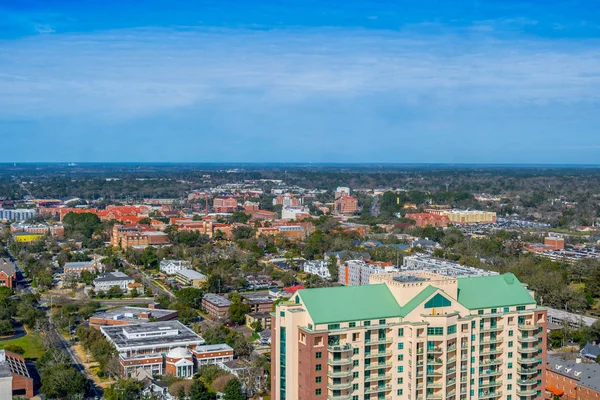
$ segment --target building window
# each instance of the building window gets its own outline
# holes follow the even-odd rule
[[[403,366],[398,366],[397,369],[398,373],[402,373],[403,371]]]
[[[404,383],[403,382],[403,378],[401,377],[397,379],[397,383],[400,384]]]
[[[483,315],[484,314],[484,310],[478,310],[478,315]]]
[[[349,325],[350,328],[355,328],[356,326],[356,322],[350,322]]]
[[[508,377],[509,380],[512,379],[512,373],[510,373],[509,372]]]
[[[451,305],[451,302],[443,296],[438,293],[435,296],[425,303],[424,308],[429,309],[427,308],[432,308],[447,307]]]
[[[355,379],[359,377],[359,372],[353,372],[353,378]]]
[[[512,368],[512,364],[513,366],[512,362],[509,362],[508,364],[508,368]]]
[[[353,366],[355,367],[359,365],[359,360],[353,360]]]
[[[405,343],[401,342],[399,343],[398,344],[398,349],[400,350],[404,349],[404,344]]]
[[[319,384],[322,382],[322,378],[321,376],[317,376],[315,379],[315,381],[318,385]]]
[[[508,391],[512,390],[512,384],[508,384],[507,386],[507,390],[510,390]]]
[[[354,384],[353,385],[353,390],[358,390],[359,385],[356,383]]]
[[[322,364],[316,364],[316,371],[321,371],[322,369]]]
[[[322,352],[317,352],[315,353],[316,359],[321,359],[322,357]]]
[[[365,326],[370,326],[371,325],[370,321],[364,321],[363,324]]]
[[[513,330],[509,330],[508,335],[510,337],[512,337],[514,333],[513,334]]]
[[[308,324],[308,329],[311,330],[313,329],[313,325],[312,324]]]
[[[315,390],[315,394],[318,396],[320,396],[322,393],[322,389],[319,388]]]
[[[280,317],[285,317],[285,312],[283,311],[280,312]]]
[[[512,358],[513,356],[513,352],[509,352],[508,354],[508,358]]]
[[[399,337],[403,337],[404,335],[404,328],[399,328],[398,331],[398,335]]]
[[[509,307],[504,307],[504,311],[505,313],[509,312]]]
[[[456,332],[456,325],[451,325],[450,327],[449,325],[447,329],[448,333],[449,334],[455,334]]]
[[[398,356],[398,361],[403,361],[403,356],[404,355],[400,354]]]
[[[328,324],[328,330],[336,330],[340,329],[340,324]]]
[[[443,335],[443,327],[428,327],[427,330],[427,334],[430,335],[439,336]]]
[[[398,389],[397,391],[397,395],[400,396],[403,394],[403,389]]]
[[[353,348],[353,354],[355,355],[359,354],[359,349],[357,348]]]
[[[516,309],[518,311],[525,311],[526,307],[525,309],[525,306],[517,306]]]
[[[384,325],[386,324],[386,320],[384,319],[380,319],[379,321],[379,325]]]

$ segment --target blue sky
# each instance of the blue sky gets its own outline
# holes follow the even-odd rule
[[[429,0],[227,1],[180,0],[0,0],[0,162],[70,161],[303,162],[600,163],[600,3],[594,0],[544,1],[488,0],[439,1]]]

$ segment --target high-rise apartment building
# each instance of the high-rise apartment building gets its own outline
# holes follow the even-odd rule
[[[372,275],[370,285],[299,290],[288,302],[280,303],[272,315],[272,400],[344,399],[353,400],[378,399],[495,399],[510,400],[535,399],[543,397],[546,351],[546,310],[537,306],[532,293],[512,274],[456,278],[423,271],[409,271],[397,273]]]

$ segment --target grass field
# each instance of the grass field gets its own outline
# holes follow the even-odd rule
[[[0,349],[4,348],[8,345],[17,345],[21,347],[25,350],[24,357],[31,359],[36,359],[40,357],[44,351],[39,334],[32,332],[28,331],[27,335],[21,338],[13,340],[5,341],[0,342]]]

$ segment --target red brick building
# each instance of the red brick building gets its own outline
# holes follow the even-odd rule
[[[11,288],[15,287],[16,279],[16,270],[15,265],[10,259],[6,258],[0,258],[0,286],[3,286]]]
[[[222,198],[224,197],[216,197],[213,201],[213,208],[215,212],[220,213],[231,213],[237,210],[238,206],[237,202],[234,198],[230,197]]]
[[[425,227],[429,226],[436,227],[447,227],[450,222],[449,217],[443,215],[439,215],[427,213],[414,213],[410,214],[406,214],[405,216],[407,219],[411,219],[415,221],[417,227]]]
[[[557,396],[562,400],[588,400],[600,398],[600,365],[592,362],[584,362],[580,358],[568,360],[566,360],[558,356],[548,356],[547,359],[545,379],[545,399],[553,399]]]
[[[358,202],[356,198],[352,196],[343,196],[335,200],[334,205],[334,209],[336,214],[341,215],[349,215],[353,214],[357,211],[358,207]]]
[[[565,243],[564,238],[560,237],[547,237],[544,239],[544,243],[546,247],[551,250],[563,250],[565,247]]]
[[[34,396],[34,389],[33,380],[30,375],[25,362],[25,359],[20,355],[3,350],[0,350],[0,381],[3,389],[7,387],[5,385],[9,380],[11,387],[13,396],[25,396],[30,398]]]

